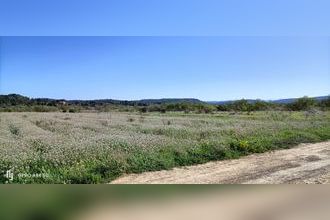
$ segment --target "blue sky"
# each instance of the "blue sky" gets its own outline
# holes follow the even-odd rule
[[[160,35],[158,36],[196,35],[257,36],[281,36],[285,35],[296,36],[330,36],[330,0],[325,0],[0,0],[0,36],[38,36],[42,35],[47,36],[101,36],[113,36]]]
[[[191,97],[206,100],[227,100],[243,98],[251,98],[272,99],[292,97],[326,95],[330,94],[329,53],[329,37],[276,37],[221,36],[215,37],[134,37],[130,36],[122,37],[111,37],[1,37],[1,46],[0,93],[4,94],[13,93],[18,93],[32,97],[42,97],[76,99],[91,99],[100,98],[131,99],[174,97]]]
[[[0,77],[0,94],[19,93],[32,97],[45,97],[75,99],[114,98],[121,99],[158,98],[167,97],[192,97],[207,100],[222,100],[244,98],[273,99],[291,97],[329,95],[330,75],[329,68],[330,0],[172,0],[0,0],[0,34],[1,38]]]

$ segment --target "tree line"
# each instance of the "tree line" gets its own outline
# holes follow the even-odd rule
[[[108,99],[102,100],[75,100],[69,101],[43,98],[33,99],[16,94],[11,94],[9,95],[0,95],[0,111],[30,111],[43,112],[52,111],[73,112],[77,112],[85,110],[104,111],[118,110],[119,111],[138,111],[143,113],[148,112],[159,112],[164,113],[170,111],[195,112],[198,113],[209,113],[219,111],[250,112],[256,111],[275,110],[304,111],[316,108],[322,110],[330,110],[330,96],[322,100],[317,100],[313,98],[305,97],[300,98],[288,103],[278,103],[259,100],[250,101],[244,99],[226,103],[224,104],[211,104],[193,99],[168,99],[156,100],[128,101],[124,101]]]
[[[299,98],[294,100],[294,101],[287,103],[282,103],[268,102],[260,100],[250,102],[247,100],[242,99],[242,100],[235,101],[231,103],[216,106],[219,111],[238,111],[249,112],[253,111],[274,110],[279,110],[300,111],[304,111],[309,110],[315,108],[317,108],[321,110],[329,110],[330,106],[330,96],[325,99],[321,100],[317,100],[313,98],[311,98],[304,96],[306,97]]]

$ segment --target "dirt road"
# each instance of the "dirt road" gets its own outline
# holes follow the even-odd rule
[[[330,141],[326,142],[313,144],[303,144],[291,149],[282,150],[260,154],[251,155],[239,159],[214,162],[210,162],[205,164],[180,168],[176,168],[172,170],[164,171],[150,172],[139,174],[135,174],[124,176],[112,182],[116,184],[138,184],[140,183],[147,184],[220,184],[245,183],[250,184],[269,184],[292,183],[310,183],[323,184],[330,183]]]

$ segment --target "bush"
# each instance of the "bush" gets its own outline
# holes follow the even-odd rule
[[[36,112],[48,112],[55,111],[56,109],[56,108],[47,106],[37,105],[39,106],[34,106],[32,110]]]
[[[296,111],[309,110],[316,105],[316,100],[312,98],[308,98],[307,96],[300,98],[294,102],[287,105],[287,107],[289,110]]]
[[[71,109],[73,108],[69,109],[69,113],[74,113],[79,112],[75,109]]]
[[[141,107],[143,108],[139,108],[139,112],[144,113],[146,113],[148,111],[146,107]]]
[[[322,110],[326,110],[330,109],[330,95],[328,98],[319,102],[318,106],[321,107]]]
[[[260,111],[266,110],[268,109],[277,107],[277,105],[273,103],[258,100],[254,102],[243,99],[241,100],[236,101],[226,104],[218,105],[217,108],[218,111],[241,111],[245,112]]]
[[[10,132],[14,135],[16,136],[20,135],[20,131],[19,128],[12,124],[10,124],[9,127]]]

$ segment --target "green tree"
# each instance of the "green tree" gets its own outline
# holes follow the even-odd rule
[[[316,104],[316,100],[312,98],[310,98],[306,96],[303,97],[298,99],[292,103],[287,105],[288,109],[290,110],[297,111],[308,110],[315,106]]]

